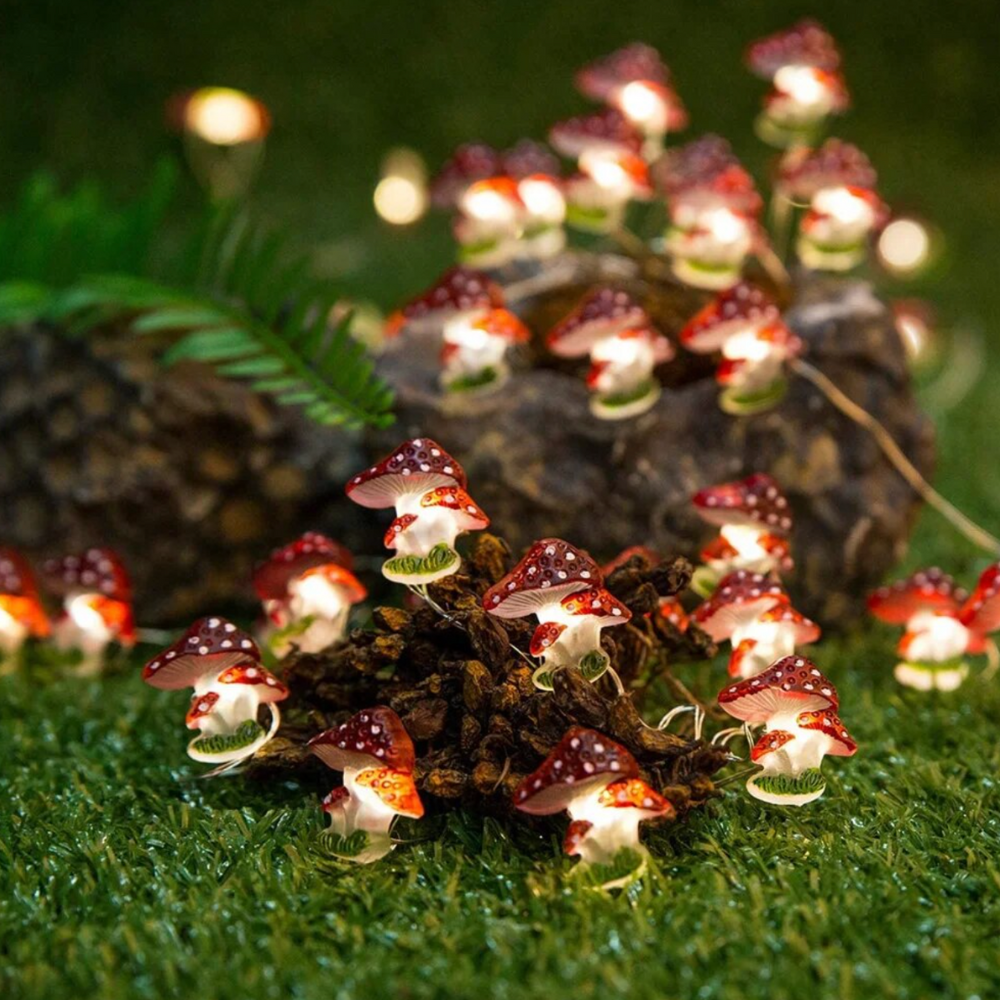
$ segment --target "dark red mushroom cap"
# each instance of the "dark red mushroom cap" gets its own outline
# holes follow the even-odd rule
[[[808,202],[820,189],[837,186],[845,186],[875,189],[877,182],[877,174],[869,159],[857,146],[836,138],[830,138],[818,148],[799,147],[791,150],[781,159],[778,175],[778,183],[786,194],[794,200]]]
[[[777,713],[790,711],[807,712],[839,707],[838,695],[835,687],[810,660],[799,656],[789,656],[778,661],[762,673],[724,688],[718,696],[719,705],[730,715],[753,724],[765,723]]]
[[[975,589],[962,608],[960,614],[960,620],[971,630],[983,636],[1000,628],[1000,562],[990,566],[982,573]]]
[[[582,795],[598,792],[614,781],[638,776],[638,765],[628,750],[597,731],[580,727],[572,727],[538,769],[525,778],[514,793],[514,805],[518,810],[534,815],[548,815],[563,811],[573,800]]]
[[[549,141],[560,154],[569,158],[577,158],[587,151],[597,149],[606,149],[639,155],[642,147],[642,135],[621,112],[610,108],[596,113],[569,118],[554,125],[549,132]]]
[[[499,337],[511,343],[524,343],[530,340],[531,334],[527,326],[516,316],[507,309],[493,309],[471,323],[474,328],[482,330],[491,336]]]
[[[795,646],[806,645],[818,641],[822,633],[821,627],[789,605],[775,605],[759,616],[759,620],[764,623],[780,624],[792,630],[794,635],[793,639]]]
[[[663,192],[669,197],[692,188],[703,186],[739,162],[726,138],[713,134],[707,134],[680,146],[666,151],[654,168],[654,175]]]
[[[575,83],[580,92],[593,100],[605,102],[618,90],[631,82],[640,81],[666,86],[671,80],[670,71],[654,47],[636,41],[586,65],[576,74]]]
[[[720,350],[728,338],[748,327],[761,329],[780,320],[780,310],[772,298],[760,288],[747,282],[739,282],[731,288],[722,292],[710,303],[697,312],[682,329],[680,337],[683,346],[694,353],[710,353]]]
[[[409,513],[396,517],[389,526],[384,536],[383,541],[386,548],[393,549],[398,547],[398,541],[400,536],[418,520],[418,516],[414,514]]]
[[[28,562],[18,550],[8,547],[0,547],[0,595],[38,599],[38,591],[33,572]]]
[[[465,490],[456,486],[439,486],[429,491],[421,497],[420,504],[422,508],[442,507],[455,513],[460,531],[481,530],[489,526],[490,519]]]
[[[386,706],[377,706],[357,713],[342,725],[323,732],[309,741],[309,749],[329,767],[340,771],[384,766],[396,771],[411,772],[415,765],[415,753],[412,741],[397,714]]]
[[[767,530],[775,534],[788,534],[792,528],[792,519],[788,502],[777,482],[767,473],[754,473],[744,479],[717,485],[700,490],[694,495],[692,502],[702,519],[713,525],[746,525]]]
[[[362,771],[356,778],[356,785],[371,789],[381,802],[395,813],[410,818],[418,819],[424,815],[424,807],[420,799],[411,770],[401,771],[386,767],[372,767]]]
[[[537,657],[546,652],[568,627],[564,624],[549,622],[544,622],[539,624],[531,638],[529,649],[530,654]]]
[[[269,703],[281,701],[289,696],[289,689],[280,680],[259,664],[249,663],[241,663],[228,668],[219,675],[218,682],[224,684],[258,686],[262,689],[258,694],[261,703]]]
[[[220,697],[219,693],[211,691],[201,695],[196,694],[192,696],[191,703],[185,719],[186,727],[190,729],[199,728],[198,722],[212,713]]]
[[[414,323],[433,319],[442,322],[459,314],[483,311],[502,307],[504,303],[503,293],[500,287],[482,272],[466,266],[456,266],[446,271],[434,285],[405,304],[399,311],[394,326],[401,328]]]
[[[651,321],[644,309],[625,291],[605,286],[592,291],[561,321],[548,333],[547,344],[552,352],[560,356],[569,357],[581,356],[589,352],[597,341],[631,328],[647,326]]]
[[[329,814],[345,808],[351,797],[347,788],[342,785],[331,790],[323,799],[321,803],[321,807],[323,811]]]
[[[756,763],[769,754],[780,749],[795,738],[794,734],[784,730],[772,730],[763,733],[751,749],[750,753],[751,761]]]
[[[142,680],[161,690],[176,690],[193,685],[208,672],[219,673],[232,666],[243,663],[261,664],[261,653],[251,636],[226,619],[214,616],[197,619],[176,643],[164,650],[146,664],[142,673]]]
[[[585,590],[575,592],[562,599],[560,606],[564,612],[574,617],[594,617],[599,625],[624,624],[632,618],[631,611],[620,601],[602,587],[593,587]]]
[[[607,808],[624,809],[638,809],[645,813],[665,818],[674,814],[674,808],[672,804],[640,778],[631,778],[613,782],[599,796],[599,804]]]
[[[416,493],[422,493],[439,486],[456,485],[464,489],[467,485],[465,473],[459,463],[434,441],[428,438],[417,438],[405,442],[389,455],[351,480],[346,487],[347,496],[360,505],[371,508],[392,507],[400,496]]]
[[[760,39],[750,45],[746,54],[746,63],[753,73],[765,79],[771,79],[782,68],[790,65],[811,66],[826,70],[836,70],[840,64],[840,54],[833,38],[823,26],[811,19],[803,19],[790,27]]]
[[[43,564],[42,573],[47,587],[52,593],[62,596],[75,592],[93,592],[105,597],[124,602],[130,602],[132,597],[131,581],[123,562],[116,552],[107,548],[91,548],[82,553],[48,560]]]
[[[559,177],[561,172],[559,159],[546,145],[530,139],[523,139],[502,154],[502,173],[518,181],[527,177],[541,175],[555,179]]]
[[[796,721],[798,726],[803,729],[822,732],[832,740],[832,747],[827,750],[827,754],[833,756],[853,756],[857,750],[857,744],[833,709],[806,711],[799,715]]]
[[[574,820],[568,825],[563,845],[565,854],[572,857],[582,853],[582,845],[588,833],[593,827],[593,823],[586,820]]]
[[[915,615],[923,611],[944,612],[958,612],[967,597],[966,591],[959,586],[951,576],[935,566],[915,573],[908,578],[878,589],[870,595],[867,602],[869,611],[876,617],[890,624],[905,624]]]
[[[601,570],[588,553],[560,539],[547,538],[536,542],[511,572],[488,590],[483,597],[483,606],[486,611],[504,618],[524,617],[547,605],[556,603],[569,594],[602,583]]]
[[[713,595],[694,611],[691,618],[717,642],[730,638],[735,630],[770,608],[789,603],[789,598],[779,583],[771,577],[745,570],[737,570],[722,579]]]
[[[430,194],[432,202],[438,208],[452,208],[464,189],[473,182],[495,176],[503,172],[500,154],[491,145],[475,142],[460,146],[432,180],[430,186]]]
[[[353,562],[351,553],[341,544],[318,532],[306,532],[299,538],[283,547],[274,550],[268,560],[259,565],[255,571],[253,580],[256,591],[261,600],[281,600],[286,596],[289,582],[315,567],[331,564],[351,570]]]

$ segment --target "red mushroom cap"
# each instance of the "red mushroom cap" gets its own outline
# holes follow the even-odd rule
[[[599,625],[624,624],[632,618],[631,611],[620,601],[602,587],[593,587],[586,590],[574,592],[563,598],[560,604],[563,611],[574,617],[594,616]]]
[[[592,291],[561,321],[548,334],[547,345],[554,354],[565,357],[581,356],[589,352],[597,341],[618,334],[627,329],[646,326],[651,322],[644,309],[625,291],[605,286]]]
[[[840,54],[833,38],[823,26],[811,19],[803,19],[790,27],[760,39],[750,45],[746,54],[746,63],[753,73],[765,79],[771,79],[783,67],[791,65],[812,66],[827,70],[836,70],[840,64]]]
[[[638,765],[628,750],[597,731],[580,727],[572,727],[538,769],[523,780],[514,793],[514,804],[517,809],[532,815],[550,815],[564,810],[571,801],[581,795],[599,791],[616,780],[638,776]]]
[[[602,580],[600,569],[588,553],[560,539],[548,538],[536,542],[510,573],[486,591],[483,598],[484,610],[503,618],[523,617],[546,605],[556,603],[569,594],[600,584]]]
[[[744,479],[721,484],[698,491],[691,500],[703,520],[715,525],[744,525],[766,529],[775,534],[788,534],[792,529],[792,520],[788,502],[777,482],[767,473],[754,473]]]
[[[710,303],[697,312],[682,329],[680,337],[683,346],[694,353],[711,353],[720,349],[730,337],[746,328],[762,329],[780,320],[780,310],[768,294],[758,287],[747,282],[741,282],[722,292]]]
[[[378,797],[383,804],[399,815],[416,819],[421,818],[424,814],[424,807],[420,799],[411,771],[400,771],[385,767],[367,768],[357,775],[356,782],[358,786],[370,788]]]
[[[324,731],[309,742],[309,749],[329,767],[340,771],[384,766],[396,771],[411,772],[415,765],[415,753],[413,743],[397,714],[388,707],[377,706],[363,710],[338,727]]]
[[[660,599],[658,609],[659,615],[682,632],[686,631],[690,623],[689,616],[680,601],[675,598],[664,597]]]
[[[8,547],[0,547],[0,594],[18,597],[38,598],[38,590],[31,567],[24,557],[18,550]]]
[[[614,109],[606,109],[599,112],[570,118],[554,125],[549,132],[549,141],[559,153],[569,158],[577,158],[586,151],[601,148],[639,155],[642,147],[642,136],[622,113]]]
[[[220,672],[233,665],[246,662],[260,664],[262,654],[251,636],[226,619],[212,616],[199,619],[173,644],[148,662],[143,669],[142,679],[160,690],[176,690],[192,686],[208,672]]]
[[[710,193],[719,204],[751,217],[757,217],[763,206],[763,201],[752,178],[742,166],[734,154],[728,141],[720,136],[709,134],[679,147],[668,150],[657,162],[653,170],[655,180],[669,201],[689,197],[696,193]]]
[[[724,688],[718,696],[719,705],[730,715],[753,724],[765,723],[776,713],[793,710],[802,712],[817,711],[829,708],[835,710],[840,706],[836,689],[809,659],[798,656],[789,656],[778,661],[762,673]]]
[[[809,202],[820,189],[837,186],[847,186],[875,189],[877,181],[877,174],[869,159],[857,146],[836,138],[830,138],[818,148],[798,147],[789,151],[781,160],[777,181],[787,195],[797,201]]]
[[[717,560],[728,560],[739,555],[738,551],[723,535],[719,534],[708,543],[702,550],[700,554],[700,558],[703,562],[708,563]]]
[[[559,637],[566,629],[567,625],[551,622],[544,622],[539,624],[531,638],[529,649],[530,654],[537,657],[542,655]]]
[[[51,630],[50,622],[43,606],[37,597],[15,596],[10,594],[0,593],[0,609],[16,622],[25,627],[29,634],[37,638],[43,638],[49,635]]]
[[[350,570],[336,564],[325,564],[310,569],[301,575],[303,579],[315,576],[323,577],[330,584],[344,589],[348,603],[353,604],[363,601],[367,596],[367,589]]]
[[[735,630],[774,606],[788,604],[790,599],[779,583],[769,576],[745,570],[737,570],[722,579],[713,595],[696,609],[692,616],[693,620],[717,642],[730,638]]]
[[[483,331],[492,336],[499,337],[511,343],[521,343],[528,342],[531,337],[530,330],[518,317],[508,310],[497,308],[474,320],[471,325],[475,328]]]
[[[631,778],[613,782],[599,796],[599,805],[610,808],[632,808],[664,818],[674,814],[674,808],[672,804],[640,778]]]
[[[130,646],[135,644],[137,635],[132,606],[128,601],[113,599],[96,593],[86,601],[92,609],[99,614],[103,622],[114,634],[116,639],[121,645]]]
[[[820,626],[787,604],[774,606],[759,616],[760,622],[782,624],[793,629],[795,646],[812,644],[820,639],[822,632]]]
[[[343,786],[338,786],[330,791],[323,799],[321,803],[321,807],[323,811],[329,814],[344,808],[351,797],[347,788]]]
[[[450,159],[444,164],[430,184],[430,194],[433,204],[440,209],[453,207],[463,190],[473,182],[495,176],[503,172],[500,154],[490,145],[476,142],[465,144],[457,148]]]
[[[392,507],[400,496],[425,492],[438,486],[456,485],[464,489],[467,485],[465,473],[459,463],[434,441],[428,438],[417,438],[405,442],[389,455],[351,480],[346,487],[347,496],[360,505],[371,508]]]
[[[268,559],[256,568],[253,579],[255,589],[261,600],[282,600],[286,595],[290,581],[315,567],[332,564],[350,571],[354,562],[350,552],[341,544],[318,532],[306,532],[299,538],[283,547],[274,550]]]
[[[488,515],[479,507],[466,490],[456,486],[438,486],[423,495],[420,501],[421,508],[442,507],[454,512],[461,531],[481,530],[489,526],[490,522]]]
[[[631,82],[640,81],[666,86],[670,83],[671,77],[670,71],[654,47],[636,41],[590,63],[577,72],[575,79],[576,86],[582,94],[596,101],[606,102],[619,89]]]
[[[857,744],[833,709],[813,711],[805,711],[797,717],[797,725],[803,729],[822,732],[833,741],[833,745],[826,753],[832,756],[853,756],[857,750]]]
[[[574,820],[568,825],[564,841],[564,853],[572,857],[582,853],[582,844],[589,832],[593,827],[593,823],[586,820]]]
[[[106,548],[91,548],[80,554],[68,555],[61,558],[47,560],[43,566],[42,572],[48,589],[61,597],[74,592],[93,592],[118,601],[130,602],[132,597],[131,581],[122,560],[113,550]]]
[[[441,323],[459,314],[482,312],[502,307],[504,303],[503,293],[500,287],[482,272],[466,266],[455,266],[446,271],[434,285],[405,304],[399,311],[395,326],[402,327],[421,321],[435,320]]]
[[[772,730],[763,733],[751,749],[750,753],[751,761],[756,763],[769,753],[776,751],[795,739],[795,735],[785,730]]]
[[[384,535],[383,542],[386,548],[393,549],[397,548],[399,536],[402,534],[418,520],[418,516],[412,513],[409,513],[396,517],[392,522]]]
[[[1000,562],[990,566],[982,573],[975,589],[962,608],[959,617],[963,624],[974,632],[984,635],[1000,628]]]
[[[559,159],[543,144],[531,139],[523,139],[502,154],[502,173],[516,180],[521,180],[527,177],[541,175],[555,179],[559,177],[561,172]]]
[[[259,664],[241,663],[228,668],[221,673],[217,679],[219,683],[226,684],[260,686],[264,689],[259,694],[261,704],[281,701],[289,696],[289,689],[280,680]]]
[[[918,571],[909,577],[878,589],[870,595],[867,602],[869,611],[876,617],[890,624],[905,624],[915,615],[923,611],[948,612],[958,612],[967,596],[965,590],[958,586],[952,577],[936,567]]]
[[[186,727],[190,729],[199,728],[198,724],[199,720],[211,714],[220,697],[217,692],[211,691],[201,695],[196,694],[192,696],[191,703],[185,719]]]

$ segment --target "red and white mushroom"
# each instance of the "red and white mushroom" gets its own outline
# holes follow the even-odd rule
[[[389,829],[397,816],[420,818],[425,812],[414,782],[415,753],[413,743],[396,713],[384,705],[360,711],[342,725],[322,733],[309,742],[310,751],[329,767],[343,773],[344,788],[335,789],[323,800],[323,809],[331,818],[331,831],[343,839],[359,832],[364,834],[365,844],[362,850],[349,858],[360,863],[368,863],[384,857],[393,847]]]
[[[717,642],[731,639],[736,632],[773,607],[789,605],[789,598],[780,584],[774,578],[746,570],[738,570],[721,579],[713,595],[697,608],[692,615],[692,620],[710,635]]]
[[[458,212],[453,224],[453,232],[460,246],[460,260],[478,267],[494,268],[499,267],[520,255],[520,241],[526,221],[525,206],[521,199],[518,182],[506,175],[475,181],[464,190],[458,200]]]
[[[830,138],[817,148],[801,147],[791,150],[783,157],[779,167],[776,185],[784,197],[797,204],[805,206],[822,190],[844,186],[864,188],[874,190],[877,184],[877,174],[869,159],[857,146],[836,138]]]
[[[351,606],[365,599],[367,591],[351,570],[352,558],[349,552],[337,542],[317,532],[307,532],[293,542],[276,550],[255,570],[253,582],[266,614],[277,631],[272,638],[272,647],[277,655],[282,655],[294,645],[303,652],[316,653],[342,640]]]
[[[78,650],[83,658],[77,669],[81,675],[95,674],[102,668],[106,649],[113,641],[128,648],[135,644],[136,634],[132,605],[131,582],[123,562],[116,552],[106,548],[91,548],[82,553],[49,560],[43,564],[42,575],[47,590],[63,599],[63,613],[55,622],[52,631],[54,641],[58,648]]]
[[[797,247],[799,258],[805,266],[816,270],[846,271],[860,264],[866,257],[871,236],[884,225],[888,218],[888,209],[873,189],[856,186],[841,185],[822,189],[813,196],[808,210],[801,219]]]
[[[566,217],[566,201],[558,158],[543,144],[525,138],[503,154],[503,173],[514,180],[523,209],[523,230],[519,244],[519,255],[537,259],[546,259],[558,253],[564,248],[566,240],[563,224]]]
[[[494,391],[506,382],[510,373],[507,357],[512,346],[527,343],[530,339],[530,331],[514,314],[504,308],[496,308],[466,321],[446,324],[443,337],[444,341],[441,353],[442,368],[441,383],[450,392]]]
[[[632,618],[629,609],[602,587],[598,586],[570,594],[561,600],[558,624],[565,626],[558,638],[542,654],[543,666],[551,672],[568,664],[576,665],[585,678],[592,681],[603,675],[609,666],[609,658],[601,648],[600,635],[604,628],[627,623]]]
[[[787,604],[778,604],[764,611],[745,625],[735,630],[731,637],[732,651],[729,662],[729,676],[748,678],[761,673],[777,660],[794,654],[800,647],[817,641],[822,633],[818,625]]]
[[[409,301],[392,315],[387,322],[387,334],[392,337],[402,332],[418,333],[422,332],[443,333],[451,325],[464,325],[484,316],[494,309],[504,307],[504,298],[501,288],[482,272],[466,266],[456,266],[448,270],[427,290]]]
[[[26,559],[16,549],[0,546],[0,661],[16,656],[29,637],[42,638],[50,634],[50,623],[39,598],[37,587],[31,568]]]
[[[501,156],[496,149],[484,143],[475,142],[461,145],[442,167],[437,175],[431,180],[430,191],[432,203],[439,208],[454,208],[467,188],[474,182],[500,175],[503,171]]]

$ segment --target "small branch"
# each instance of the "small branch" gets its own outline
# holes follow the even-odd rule
[[[821,371],[802,359],[795,359],[790,362],[791,368],[816,386],[834,406],[856,423],[869,431],[887,457],[918,495],[943,516],[961,533],[972,542],[993,555],[1000,553],[1000,540],[970,519],[934,489],[906,456],[881,422],[847,396]]]

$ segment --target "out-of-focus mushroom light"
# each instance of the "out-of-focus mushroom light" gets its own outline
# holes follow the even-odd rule
[[[879,237],[877,248],[880,261],[887,270],[899,276],[908,276],[922,269],[930,259],[932,246],[931,235],[926,225],[915,218],[895,218],[886,226]]]
[[[429,203],[426,170],[423,160],[418,154],[410,150],[400,149],[391,152],[383,162],[381,178],[374,191],[373,200],[376,211],[383,220],[393,225],[409,225],[420,219],[426,213]]]
[[[262,140],[269,130],[270,118],[265,105],[243,92],[232,88],[210,87],[195,91],[189,98],[184,109],[184,125],[187,130],[207,142],[218,146],[231,146]]]

